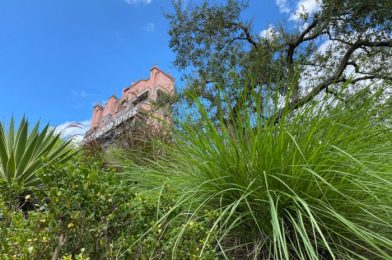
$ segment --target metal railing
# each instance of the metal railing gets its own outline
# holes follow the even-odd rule
[[[93,129],[88,130],[84,138],[84,142],[89,142],[97,139],[105,135],[118,126],[122,123],[128,120],[133,117],[137,114],[138,111],[139,110],[135,107],[119,112],[110,119],[106,121],[104,125],[100,126],[97,130]]]

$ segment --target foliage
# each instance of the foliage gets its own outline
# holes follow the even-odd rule
[[[227,125],[227,114],[219,114],[220,123],[216,123],[202,103],[198,102],[199,114],[197,122],[186,122],[166,141],[167,135],[152,146],[144,139],[130,144],[140,147],[140,153],[129,156],[130,147],[114,148],[106,158],[100,153],[79,154],[65,164],[59,159],[50,159],[50,151],[41,161],[43,165],[33,173],[41,188],[21,191],[4,178],[0,178],[0,259],[119,259],[245,259],[250,258],[273,259],[351,259],[355,258],[390,259],[392,254],[392,199],[390,192],[392,185],[392,158],[391,103],[384,99],[384,93],[371,87],[342,98],[327,95],[321,100],[308,103],[294,114],[289,108],[276,117],[264,117],[262,111],[265,94],[262,90],[242,94],[236,113],[229,113],[231,123]],[[27,121],[23,121],[16,136],[23,136],[28,130]],[[18,209],[34,204],[28,215]],[[35,136],[58,138],[32,130]],[[145,152],[158,151],[154,156],[143,159]],[[64,153],[68,153],[67,146],[57,142],[52,147],[64,147]],[[256,110],[250,109],[247,102],[250,96]],[[15,141],[15,155],[19,150],[20,141]],[[28,134],[23,142],[29,143]]]
[[[203,210],[210,209],[219,212],[209,230],[207,238],[199,253],[202,258],[209,243],[225,257],[232,256],[271,259],[341,259],[364,258],[390,259],[392,252],[391,214],[392,200],[390,191],[392,183],[392,130],[385,125],[385,119],[391,116],[389,104],[381,102],[382,93],[365,90],[351,97],[345,102],[330,98],[303,107],[300,113],[293,114],[286,111],[278,123],[274,120],[266,121],[243,107],[234,124],[228,128],[223,124],[216,126],[199,103],[201,117],[206,123],[202,127],[184,124],[168,157],[148,171],[171,177],[183,191],[176,204],[186,208],[188,217],[203,216]]]
[[[0,201],[0,211],[3,215],[3,219],[0,223],[0,259],[46,259],[50,258],[53,248],[55,248],[55,233],[49,223],[54,221],[52,216],[45,212],[34,212],[30,214],[28,220],[25,219],[21,212],[10,211],[2,201]]]
[[[29,122],[24,117],[21,121],[17,129],[15,129],[14,120],[12,117],[9,126],[8,131],[5,131],[5,126],[0,123],[0,176],[8,184],[16,187],[27,188],[38,186],[41,182],[36,173],[45,166],[53,162],[63,162],[70,158],[72,151],[69,147],[69,142],[60,142],[60,135],[55,135],[55,129],[49,129],[49,125],[46,125],[41,132],[39,122],[29,132]]]
[[[0,241],[3,246],[0,251],[1,258],[9,259],[15,255],[19,258],[33,258],[48,259],[54,255],[62,259],[89,259],[105,258],[109,259],[130,258],[145,259],[151,257],[169,259],[174,254],[171,250],[174,243],[178,242],[175,234],[187,224],[187,219],[170,219],[173,215],[177,216],[183,209],[179,207],[172,211],[177,195],[174,189],[160,183],[152,187],[144,186],[150,177],[145,175],[142,179],[146,181],[138,185],[137,178],[129,178],[113,171],[107,167],[103,170],[103,163],[94,158],[79,156],[70,161],[66,165],[53,163],[38,174],[45,192],[29,195],[25,200],[34,201],[40,208],[30,212],[27,219],[20,211],[10,210],[2,204],[0,211],[3,215],[3,221],[0,221],[1,233]],[[199,221],[187,226],[185,234],[176,252],[178,257],[189,259],[196,256],[206,235],[208,221]],[[164,215],[166,219],[165,224],[160,226],[158,222]],[[1,193],[12,193],[12,190],[7,191],[5,186]],[[215,252],[211,250],[207,255],[212,256]]]
[[[121,168],[125,164],[130,163],[140,165],[147,165],[151,163],[151,161],[155,161],[165,152],[162,144],[170,143],[171,139],[170,133],[171,127],[166,121],[161,118],[157,118],[152,115],[148,114],[146,118],[138,120],[131,125],[121,130],[121,132],[116,136],[116,140],[106,148],[102,154],[105,161],[108,165]],[[147,118],[153,118],[153,121],[156,121],[159,126],[155,127],[155,123],[149,122]]]
[[[85,147],[85,151],[69,160],[73,153],[67,142],[63,143],[47,125],[41,130],[38,122],[30,131],[28,122],[24,117],[16,130],[13,118],[7,131],[3,123],[0,127],[0,259],[9,259],[313,259],[392,259],[392,139],[391,122],[392,106],[387,92],[373,86],[359,90],[357,83],[366,80],[382,79],[384,89],[389,90],[391,41],[391,1],[381,0],[376,3],[356,0],[320,0],[317,9],[294,16],[307,24],[294,30],[272,31],[268,38],[253,35],[251,23],[242,20],[241,13],[248,6],[246,1],[227,0],[225,4],[211,4],[207,1],[184,8],[182,1],[173,1],[174,13],[169,15],[171,40],[170,45],[177,55],[175,63],[181,69],[196,68],[198,74],[187,78],[189,85],[186,92],[189,102],[197,104],[198,114],[191,121],[183,122],[174,133],[153,127],[142,120],[118,134],[119,141],[105,152],[102,146]],[[163,95],[156,105],[164,122],[169,107],[161,107],[169,99]],[[334,43],[321,52],[319,43],[324,40]],[[349,66],[355,69],[350,81],[346,77]],[[267,116],[266,105],[271,109]]]
[[[188,83],[186,90],[201,99],[211,107],[210,114],[214,111],[229,113],[246,91],[250,92],[258,86],[266,86],[271,90],[278,90],[280,95],[286,96],[292,101],[286,105],[293,110],[309,102],[322,93],[340,93],[341,86],[349,82],[357,88],[363,82],[391,81],[392,13],[392,3],[388,0],[383,0],[375,2],[358,0],[315,0],[316,7],[311,10],[304,10],[299,5],[298,12],[292,14],[290,27],[277,26],[267,29],[268,33],[265,37],[253,31],[251,22],[243,19],[242,13],[248,6],[247,1],[228,0],[223,3],[205,0],[197,4],[182,0],[173,2],[174,11],[167,15],[170,25],[170,46],[176,55],[174,63],[179,69],[189,72],[186,76]],[[226,94],[230,102],[226,103],[222,98],[222,93]],[[233,73],[239,77],[240,85],[232,77]],[[193,99],[186,98],[192,104]],[[350,73],[353,79],[349,81]],[[252,82],[247,82],[250,76]]]
[[[134,232],[124,232],[116,244],[119,252],[118,256],[126,258],[147,259],[196,259],[204,243],[209,227],[213,221],[211,213],[209,218],[204,218],[197,221],[189,218],[181,213],[186,212],[183,205],[176,205],[177,191],[166,184],[149,191],[144,190],[136,195],[136,201],[133,207],[129,209],[133,217],[132,222],[128,224],[128,228]],[[217,259],[216,253],[212,246],[208,244],[206,252],[204,255],[205,259]],[[152,176],[144,175],[147,182]],[[181,232],[181,236],[177,235]]]
[[[110,251],[111,243],[124,229],[124,223],[127,223],[130,216],[128,209],[132,202],[134,195],[132,191],[132,186],[122,182],[116,174],[110,171],[108,172],[103,171],[101,167],[102,163],[88,158],[70,161],[64,168],[57,165],[52,165],[52,169],[42,173],[41,177],[44,181],[50,202],[47,205],[47,210],[56,220],[55,224],[59,233],[65,237],[65,242],[60,251],[61,253],[66,252],[67,254],[76,255],[83,249],[84,254],[94,258],[104,256]]]

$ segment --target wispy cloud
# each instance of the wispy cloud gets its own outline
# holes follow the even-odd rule
[[[72,91],[72,95],[76,97],[80,97],[84,99],[88,97],[88,95],[86,91],[84,90],[79,90],[81,91],[73,89]]]
[[[289,20],[298,21],[301,19],[301,15],[306,14],[312,14],[316,12],[320,9],[320,1],[318,0],[301,0],[297,3],[297,7],[296,9],[292,14]]]
[[[313,14],[319,10],[321,5],[321,0],[275,0],[275,4],[278,6],[279,10],[281,13],[285,13],[289,15],[289,20],[294,21],[300,21],[303,14]]]
[[[326,52],[330,47],[332,43],[330,40],[326,40],[321,44],[319,45],[318,50],[321,54],[325,54]]]
[[[77,143],[81,142],[84,136],[84,135],[89,128],[90,123],[89,119],[85,121],[79,122],[72,122],[68,121],[56,126],[55,128],[56,128],[55,132],[59,134],[65,140],[73,139],[73,141]]]
[[[290,7],[289,6],[288,0],[275,0],[275,2],[279,9],[281,13],[290,13],[291,11]]]
[[[155,23],[149,22],[151,23],[146,24],[144,27],[145,31],[149,32],[151,33],[155,31]]]
[[[259,35],[260,37],[265,39],[270,40],[274,39],[275,37],[279,35],[279,32],[277,31],[276,30],[272,24],[270,24],[266,29],[261,31]]]
[[[151,0],[124,0],[125,2],[131,5],[134,4],[141,4],[139,3],[145,4],[149,4],[153,1]]]

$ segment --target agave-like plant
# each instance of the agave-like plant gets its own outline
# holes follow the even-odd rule
[[[40,180],[36,172],[52,162],[63,162],[69,159],[73,154],[72,148],[71,150],[68,142],[61,142],[59,134],[55,134],[55,129],[51,129],[47,124],[40,132],[40,122],[36,123],[32,130],[29,132],[29,121],[24,117],[16,130],[15,123],[12,117],[7,131],[4,124],[0,124],[0,178],[4,179],[7,184],[15,184],[25,188],[34,187],[40,184]]]

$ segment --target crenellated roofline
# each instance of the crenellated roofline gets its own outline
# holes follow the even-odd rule
[[[113,123],[113,120],[117,122],[119,118],[123,118],[123,113],[127,114],[130,111],[148,111],[152,112],[154,102],[156,102],[158,98],[158,90],[166,92],[170,95],[174,95],[175,90],[174,87],[174,80],[172,76],[164,72],[155,65],[150,71],[150,75],[148,79],[144,79],[140,80],[123,90],[121,98],[119,98],[115,95],[111,95],[107,100],[105,105],[99,103],[94,106],[89,134],[97,132]]]

